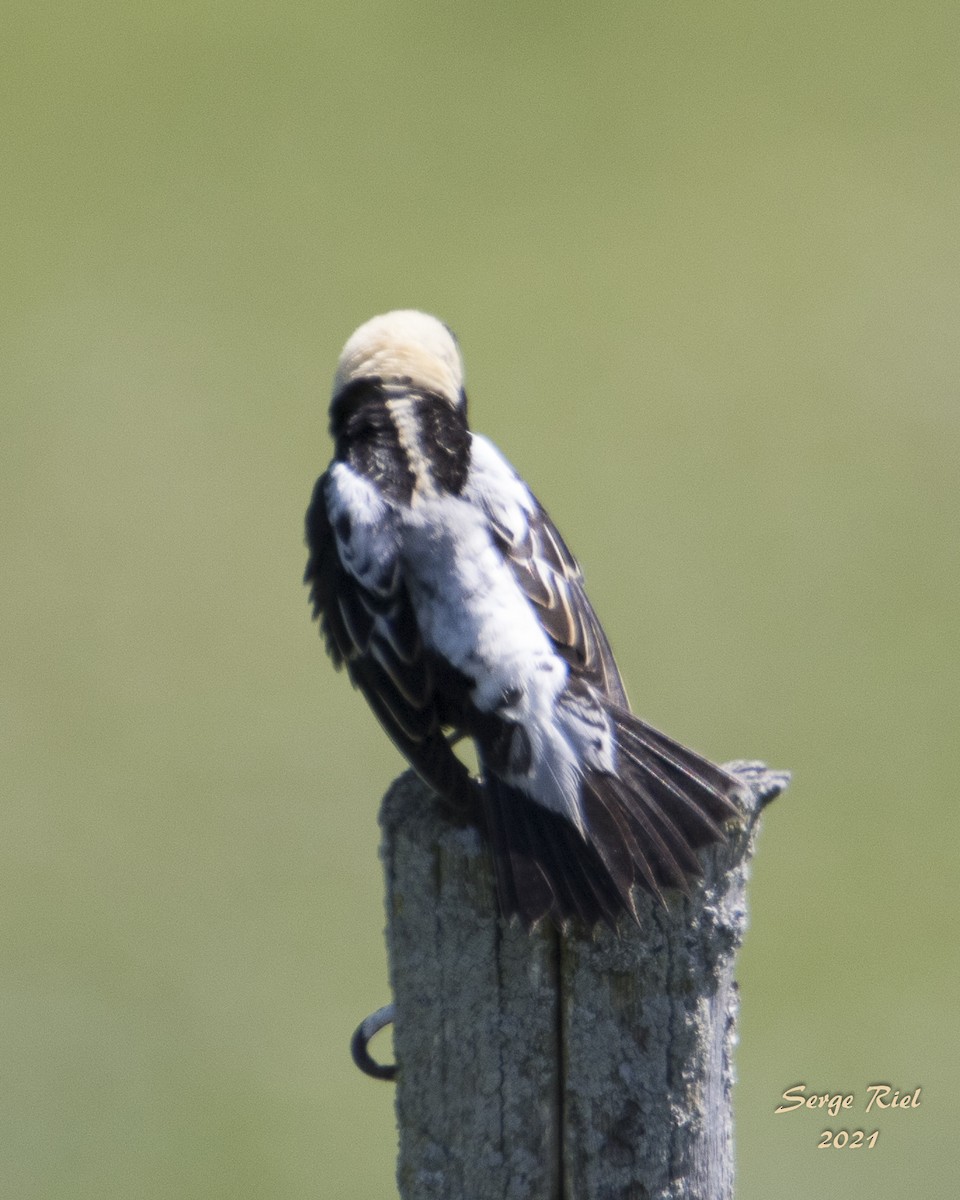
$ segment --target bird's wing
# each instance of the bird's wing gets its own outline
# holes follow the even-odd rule
[[[512,568],[513,576],[534,608],[543,627],[560,654],[576,674],[614,702],[626,708],[628,700],[609,642],[586,594],[581,570],[546,511],[512,467],[487,439],[475,434],[472,438],[471,465],[465,492],[486,514],[492,536]]]
[[[432,666],[424,651],[415,615],[399,569],[396,538],[386,506],[374,489],[341,465],[319,477],[306,516],[306,539],[309,555],[304,578],[332,660],[338,668],[345,665],[353,684],[360,689],[393,742],[427,784],[459,808],[471,804],[474,790],[466,766],[456,757],[443,733],[437,710]]]

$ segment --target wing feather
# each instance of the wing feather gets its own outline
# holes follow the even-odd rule
[[[440,723],[432,665],[425,653],[413,607],[396,565],[384,562],[375,586],[369,586],[354,573],[342,555],[330,513],[327,490],[333,486],[328,471],[318,479],[306,517],[306,538],[309,554],[305,575],[315,616],[319,621],[331,659],[338,668],[345,665],[352,683],[361,691],[389,737],[425,782],[457,807],[474,806],[476,788],[465,765],[452,751]],[[343,524],[354,532],[364,524],[358,519]],[[343,496],[337,496],[338,506],[346,503]]]
[[[471,499],[485,511],[492,539],[504,555],[520,588],[535,608],[543,628],[573,671],[618,705],[629,707],[626,694],[609,642],[585,592],[582,571],[550,517],[519,476],[488,440],[473,434],[471,468],[467,486]]]

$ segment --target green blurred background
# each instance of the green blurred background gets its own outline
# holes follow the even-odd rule
[[[388,996],[376,814],[380,796],[401,765],[360,700],[326,662],[302,591],[302,509],[329,455],[325,404],[338,349],[357,323],[392,306],[422,306],[453,325],[465,351],[473,417],[534,485],[578,554],[639,712],[717,758],[759,756],[796,772],[792,791],[769,811],[751,886],[752,926],[740,967],[743,1003],[737,1108],[739,1197],[958,1195],[955,1082],[960,1076],[957,861],[960,376],[960,101],[956,65],[960,11],[954,3],[490,4],[113,2],[43,6],[7,0],[0,54],[2,227],[2,762],[0,1194],[14,1198],[369,1198],[395,1195],[392,1089],[359,1076],[346,1055],[351,1029]],[[784,1088],[802,1081],[812,1090],[856,1091],[858,1114],[869,1082],[923,1089],[921,1109],[832,1122],[815,1113],[772,1115]],[[881,1129],[874,1150],[816,1150],[822,1127]]]

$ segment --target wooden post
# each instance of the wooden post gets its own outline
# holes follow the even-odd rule
[[[455,827],[436,799],[411,772],[396,781],[384,801],[381,816],[387,888],[387,935],[395,1011],[394,1044],[397,1062],[398,1180],[402,1200],[606,1200],[636,1198],[727,1200],[734,1195],[731,1092],[738,1001],[732,966],[746,926],[745,884],[761,806],[785,787],[788,777],[752,762],[727,765],[752,784],[741,824],[731,823],[727,842],[703,852],[704,879],[695,882],[692,898],[671,894],[669,911],[640,896],[641,928],[625,920],[616,934],[601,928],[591,936],[561,935],[548,926],[529,934],[497,918],[491,866],[476,829]]]

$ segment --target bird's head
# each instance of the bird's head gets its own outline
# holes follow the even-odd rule
[[[465,406],[463,363],[458,344],[450,329],[435,317],[417,310],[396,310],[374,317],[359,327],[348,340],[339,359],[333,386],[334,399],[350,386],[363,379],[378,379],[385,383],[403,381],[412,387],[442,397],[453,409],[462,411]]]

